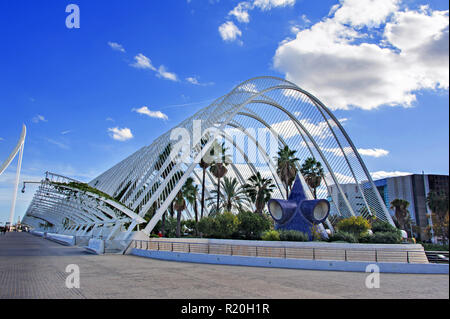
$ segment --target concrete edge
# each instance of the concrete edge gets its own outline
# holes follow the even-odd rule
[[[171,261],[227,265],[260,267],[281,268],[312,270],[337,271],[358,272],[365,272],[368,265],[377,265],[381,273],[427,274],[449,274],[449,264],[420,264],[392,263],[382,262],[378,263],[370,262],[357,262],[314,260],[291,259],[260,257],[237,256],[175,252],[161,251],[144,250],[133,248],[129,254],[136,256]]]

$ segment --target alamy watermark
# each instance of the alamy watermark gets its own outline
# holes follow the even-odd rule
[[[78,265],[74,264],[68,264],[65,270],[67,274],[68,272],[69,274],[66,279],[65,283],[66,287],[70,289],[74,288],[79,289],[80,287],[80,270]]]
[[[68,29],[79,29],[80,27],[80,9],[78,5],[74,4],[70,4],[66,6],[66,8],[65,12],[70,14],[66,17],[65,24]]]
[[[192,163],[194,160],[197,164],[202,160],[208,163],[216,162],[222,162],[238,164],[244,164],[248,163],[257,164],[264,164],[272,160],[276,157],[280,144],[280,138],[277,133],[265,127],[254,128],[250,127],[245,128],[239,127],[229,127],[222,130],[215,126],[209,127],[203,130],[202,126],[203,120],[193,120],[191,128],[182,127],[178,127],[170,131],[170,144],[171,146],[170,159],[174,162]],[[223,146],[226,151],[224,155]]]
[[[369,264],[366,268],[365,273],[370,273],[366,278],[365,282],[366,288],[371,289],[376,288],[380,288],[380,270],[378,265],[374,264]]]

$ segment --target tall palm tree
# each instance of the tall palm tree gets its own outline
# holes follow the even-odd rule
[[[211,149],[207,150],[205,156],[202,157],[199,164],[202,169],[202,185],[201,204],[201,208],[200,219],[202,219],[204,214],[205,194],[205,188],[206,170],[210,167],[211,163],[209,160],[210,157],[213,156],[214,152],[214,148],[209,148]],[[202,147],[207,143],[207,139],[201,139],[201,143]]]
[[[187,205],[186,204],[186,200],[190,200],[191,199],[194,186],[193,184],[193,180],[190,176],[184,184],[181,189],[177,194],[173,202],[174,204],[174,208],[177,212],[177,220],[176,235],[177,237],[181,237],[181,216],[182,212],[186,209]]]
[[[229,212],[236,211],[240,211],[248,206],[249,202],[245,189],[241,186],[236,178],[229,178],[225,176],[221,184],[222,184],[223,194],[220,194],[219,201],[219,205],[213,210],[213,214],[218,213],[222,210],[229,211]],[[215,205],[217,203],[214,203],[215,196],[218,190],[214,190],[211,192],[213,196],[209,198],[211,205]]]
[[[266,204],[270,199],[275,187],[271,178],[263,178],[259,172],[256,173],[249,178],[247,183],[244,185],[244,189],[251,200],[255,205],[256,210],[255,212],[262,215],[262,213]]]
[[[198,217],[198,205],[197,198],[199,190],[198,185],[190,184],[192,185],[189,185],[187,190],[186,193],[186,201],[193,207],[195,215],[195,226],[196,224],[195,232],[197,235],[197,225],[199,220]]]
[[[286,198],[288,197],[292,184],[294,181],[297,173],[297,169],[296,164],[299,160],[295,156],[296,151],[290,149],[287,145],[283,148],[280,147],[276,158],[277,164],[277,173],[285,187],[286,193]]]
[[[226,167],[231,161],[229,155],[226,154],[227,148],[225,148],[225,143],[220,144],[215,140],[213,144],[214,159],[212,164],[210,168],[210,172],[217,178],[217,192],[216,211],[219,211],[220,191],[221,181],[220,183],[221,178],[227,174],[228,170]]]
[[[305,180],[309,187],[313,189],[313,194],[315,199],[317,199],[317,189],[320,185],[324,176],[324,171],[321,163],[317,161],[314,158],[310,157],[305,160],[300,169],[301,174],[304,176]]]
[[[400,228],[403,229],[405,228],[405,224],[407,220],[407,218],[409,214],[408,208],[410,204],[408,201],[401,199],[398,199],[398,198],[391,201],[390,206],[391,209],[394,209],[395,215],[395,217],[398,223]]]

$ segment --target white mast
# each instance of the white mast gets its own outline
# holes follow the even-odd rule
[[[18,189],[22,162],[24,146],[26,134],[26,127],[27,126],[23,125],[22,132],[19,140],[16,146],[13,151],[7,159],[0,168],[0,175],[3,173],[13,160],[19,152],[19,155],[16,173],[15,186],[13,192],[13,196],[10,213],[9,221],[11,226],[13,223],[13,221],[16,203]]]

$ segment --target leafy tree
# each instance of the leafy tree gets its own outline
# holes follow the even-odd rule
[[[449,235],[449,202],[448,195],[444,194],[440,194],[435,192],[430,192],[427,196],[426,202],[428,206],[432,212],[431,216],[433,225],[432,227],[435,236],[441,238],[444,243],[448,243]],[[431,226],[428,226],[426,230],[430,235],[431,231]]]
[[[444,243],[448,243],[449,235],[449,201],[448,194],[444,193],[440,193],[432,191],[427,194],[426,202],[431,211],[432,228],[435,236],[440,237]],[[426,231],[431,237],[431,226],[426,226]]]
[[[409,214],[408,208],[410,204],[408,201],[401,199],[396,199],[392,200],[390,204],[391,205],[390,209],[394,209],[395,215],[395,219],[396,219],[398,223],[400,228],[404,230],[406,228],[408,228],[406,222],[407,224],[407,218]]]
[[[251,176],[248,180],[247,184],[244,185],[244,189],[248,196],[255,205],[256,209],[256,213],[262,215],[264,208],[266,204],[270,199],[275,187],[271,178],[263,178],[259,171],[257,173]]]
[[[294,156],[297,151],[290,149],[287,145],[283,148],[280,148],[277,154],[276,160],[277,164],[277,173],[285,187],[286,193],[286,198],[288,197],[293,183],[297,174],[297,169],[296,165],[299,159]]]
[[[313,194],[315,199],[317,199],[317,189],[320,185],[324,176],[324,171],[321,163],[317,161],[314,158],[310,157],[305,160],[300,169],[300,171],[304,177],[306,182],[309,187],[313,189]]]

